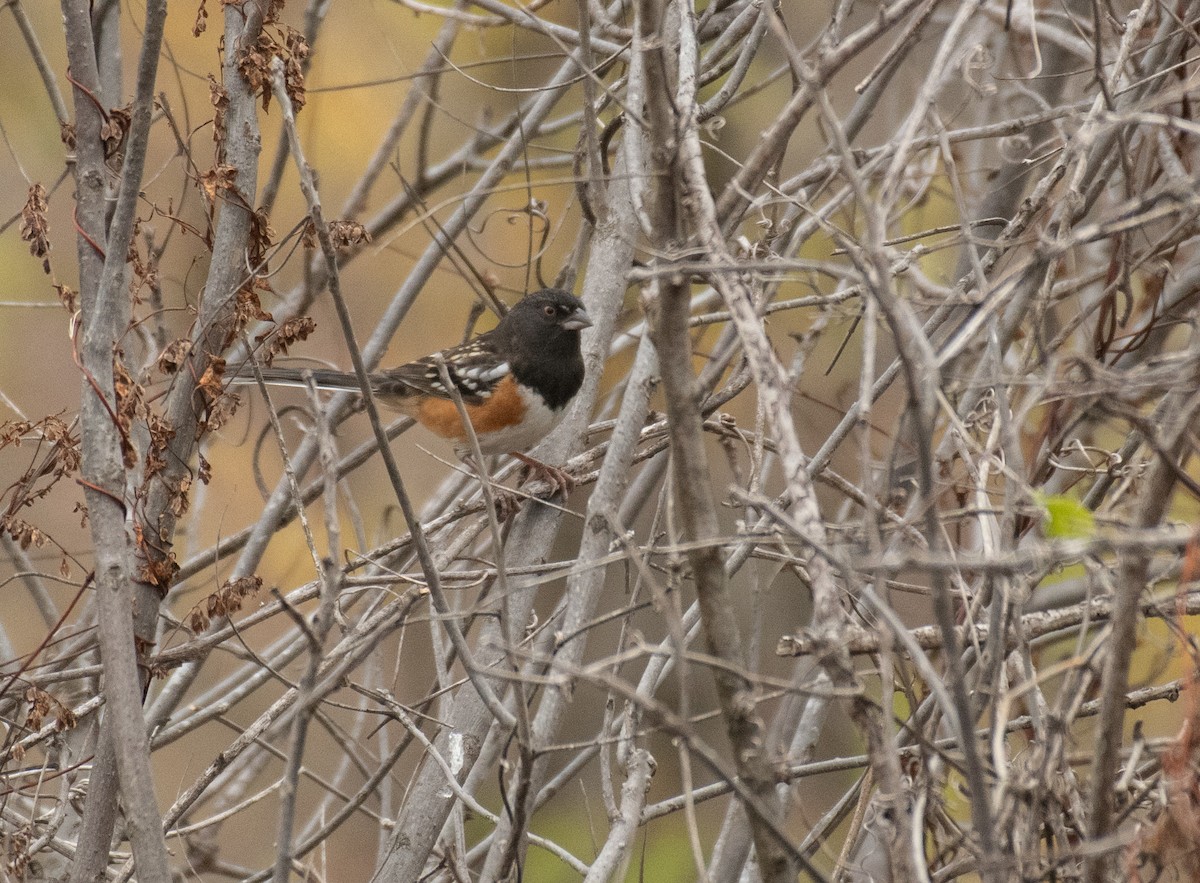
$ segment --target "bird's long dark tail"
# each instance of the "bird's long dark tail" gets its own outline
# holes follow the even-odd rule
[[[354,373],[325,369],[302,369],[266,367],[260,369],[265,382],[272,385],[300,387],[307,387],[306,375],[311,375],[314,382],[319,389],[332,390],[360,390],[360,385],[357,377]],[[231,381],[238,384],[252,384],[256,382],[253,373],[242,373]]]

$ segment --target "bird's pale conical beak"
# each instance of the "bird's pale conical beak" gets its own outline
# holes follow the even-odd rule
[[[562,328],[566,330],[578,330],[594,325],[585,309],[581,308],[577,308],[560,323]]]

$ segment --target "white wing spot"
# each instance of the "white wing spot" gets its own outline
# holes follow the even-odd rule
[[[490,382],[498,380],[502,378],[510,372],[510,366],[508,362],[502,362],[480,373],[480,379],[486,382]]]

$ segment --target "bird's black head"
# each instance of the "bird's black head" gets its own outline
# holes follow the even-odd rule
[[[493,332],[507,354],[515,376],[521,382],[538,390],[549,406],[556,409],[568,402],[579,389],[583,381],[584,369],[580,345],[580,329],[593,325],[581,300],[568,292],[558,289],[543,289],[528,295],[511,308]]]
[[[572,294],[559,289],[543,289],[526,296],[513,307],[501,322],[501,326],[519,324],[528,328],[539,328],[545,331],[559,330],[569,332],[576,332],[592,323],[582,302]]]

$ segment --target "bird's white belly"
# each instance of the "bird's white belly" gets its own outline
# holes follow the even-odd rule
[[[567,407],[556,410],[550,409],[538,393],[525,389],[520,389],[520,394],[525,407],[524,417],[520,424],[513,427],[492,431],[479,436],[480,449],[485,454],[506,453],[512,451],[524,452],[536,446],[561,422],[566,413]]]

